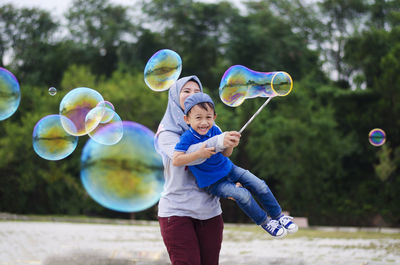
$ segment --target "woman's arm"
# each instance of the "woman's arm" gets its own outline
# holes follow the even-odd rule
[[[195,152],[200,149],[205,143],[207,147],[214,147],[216,152],[221,152],[225,150],[225,148],[233,147],[238,145],[240,138],[240,134],[236,132],[228,132],[218,135],[214,136],[207,140],[203,142],[196,144],[190,146],[186,153],[187,154]],[[164,131],[159,134],[158,141],[158,145],[162,152],[168,156],[172,160],[173,158],[176,144],[180,141],[180,135],[169,131]],[[197,165],[202,163],[208,158],[199,158],[185,165]]]
[[[222,151],[222,154],[227,157],[231,156],[234,147],[238,146],[240,139],[241,134],[235,131],[230,131],[232,132],[225,132],[225,140],[224,140],[226,148]]]
[[[212,155],[216,153],[214,150],[216,148],[212,147],[206,147],[206,143],[202,143],[203,145],[197,151],[190,153],[181,152],[177,151],[174,152],[173,159],[172,161],[174,166],[182,166],[187,165],[192,162],[203,158],[207,159],[208,158]]]
[[[195,160],[200,158],[197,152],[195,152],[187,154],[183,152],[181,152],[175,151],[173,156],[172,163],[175,166],[184,166],[194,161]]]
[[[180,141],[180,135],[169,131],[164,131],[159,134],[158,141],[158,146],[162,152],[168,156],[172,160],[174,155],[175,149],[176,144]],[[220,152],[224,150],[224,135],[222,134],[213,137],[201,143],[195,144],[190,146],[186,153],[187,154],[195,152],[200,149],[205,143],[207,147],[214,147],[216,152]],[[186,165],[195,165],[203,163],[207,158],[199,158]]]

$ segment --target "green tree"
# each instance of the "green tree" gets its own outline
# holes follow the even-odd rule
[[[348,1],[342,0],[325,0],[320,3],[319,4],[321,11],[321,19],[326,25],[326,35],[324,46],[326,47],[324,50],[325,59],[327,64],[333,66],[327,71],[336,71],[337,75],[337,79],[341,85],[346,88],[349,86],[351,71],[343,61],[344,49],[346,39],[361,28],[366,19],[366,14],[367,9],[365,1],[359,0],[352,0]]]
[[[203,83],[212,88],[217,88],[221,77],[215,73],[220,73],[221,57],[225,49],[224,46],[227,31],[226,28],[232,22],[232,18],[238,14],[238,10],[229,3],[225,1],[209,4],[187,0],[182,1],[172,0],[165,1],[157,0],[151,1],[144,1],[143,10],[147,15],[147,19],[154,25],[159,25],[162,37],[166,44],[165,48],[169,48],[175,51],[182,56],[183,66],[182,75],[190,75],[195,74],[199,76]]]
[[[378,152],[379,162],[379,164],[375,164],[374,166],[375,172],[378,178],[383,181],[386,181],[391,174],[396,170],[397,166],[391,158],[391,155],[392,151],[390,147],[388,147],[388,143],[381,147],[383,148]]]
[[[73,41],[81,46],[81,60],[79,63],[90,65],[93,72],[98,75],[105,75],[109,76],[117,69],[119,60],[118,53],[119,47],[130,40],[134,38],[135,28],[130,21],[127,7],[112,4],[107,0],[75,0],[72,4],[66,15],[70,36]]]
[[[307,48],[307,41],[306,37],[292,32],[292,25],[284,18],[275,16],[271,10],[269,2],[250,2],[248,5],[248,14],[245,16],[238,16],[230,25],[228,33],[229,38],[226,47],[226,60],[230,64],[241,64],[246,66],[253,70],[264,72],[285,71],[291,75],[294,81],[294,91],[297,91],[297,87],[299,80],[309,75],[322,79],[325,77],[318,68],[318,53]],[[266,99],[259,99],[255,100],[249,99],[244,102],[240,107],[230,110],[235,112],[237,121],[235,121],[238,127],[232,129],[239,130],[251,116],[261,105]],[[246,167],[251,164],[250,154],[253,150],[242,145],[238,147],[238,154],[237,158],[238,162]],[[247,143],[252,134],[253,127],[248,127],[246,132],[242,137],[242,142]],[[271,103],[272,107],[268,105],[268,108],[273,108],[273,103]]]
[[[48,12],[35,8],[26,8],[18,9],[11,5],[0,6],[0,53],[1,63],[4,67],[4,59],[5,53],[12,54],[11,68],[16,69],[19,78],[33,84],[37,84],[45,82],[52,82],[57,73],[58,69],[53,67],[54,59],[53,55],[55,50],[55,45],[54,34],[58,28],[58,24],[53,20]]]
[[[335,119],[335,107],[329,99],[335,92],[335,87],[325,86],[309,78],[297,83],[294,92],[283,98],[277,98],[272,100],[268,109],[261,114],[257,121],[253,121],[251,132],[245,132],[249,135],[246,150],[249,156],[249,167],[274,187],[273,190],[284,209],[289,211],[295,215],[303,214],[309,217],[311,222],[325,223],[329,219],[331,223],[338,222],[339,218],[335,218],[335,207],[330,208],[330,204],[337,206],[341,203],[340,195],[345,191],[341,189],[346,176],[343,161],[354,152],[355,146],[353,142],[354,135],[350,133],[345,134],[341,132]]]

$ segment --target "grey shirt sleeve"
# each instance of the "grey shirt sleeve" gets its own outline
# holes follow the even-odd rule
[[[180,141],[180,135],[169,131],[164,131],[159,134],[158,139],[158,145],[161,151],[165,154],[171,159],[173,158],[173,152],[174,154],[176,144]],[[222,134],[212,137],[204,142],[196,144],[190,146],[186,153],[191,153],[197,151],[205,142],[207,147],[215,147],[216,152],[220,152],[224,150],[223,144],[224,134]],[[195,165],[203,163],[207,159],[198,159],[187,165]]]

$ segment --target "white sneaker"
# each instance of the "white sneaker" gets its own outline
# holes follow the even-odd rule
[[[282,238],[286,236],[287,234],[287,232],[285,228],[280,224],[278,220],[271,219],[260,226],[272,236],[278,238]]]
[[[292,221],[293,217],[289,216],[286,216],[282,214],[278,219],[279,223],[287,230],[287,232],[291,234],[294,233],[298,231],[298,225],[293,222]]]

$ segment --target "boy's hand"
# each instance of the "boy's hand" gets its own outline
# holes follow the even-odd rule
[[[207,159],[211,157],[212,155],[216,154],[215,149],[215,147],[206,147],[206,143],[204,143],[197,152],[199,154],[200,158],[207,158]]]
[[[224,147],[227,148],[233,148],[237,146],[239,146],[238,145],[240,141],[241,134],[239,132],[233,131],[227,131],[229,132],[225,132],[224,139]]]

